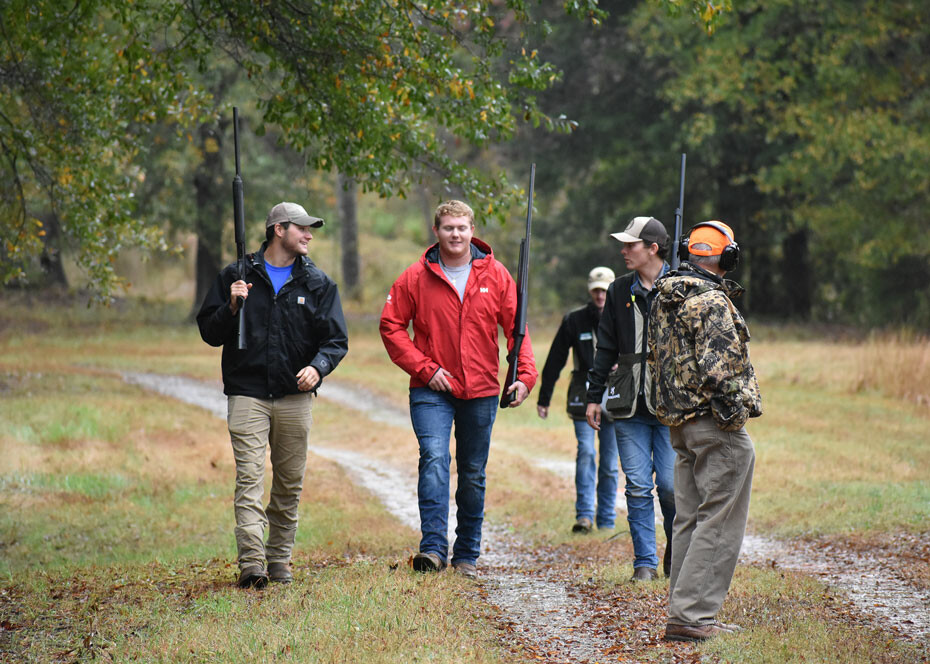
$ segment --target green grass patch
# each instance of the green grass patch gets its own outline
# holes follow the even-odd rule
[[[120,475],[72,474],[56,475],[45,473],[23,475],[15,474],[0,476],[0,491],[41,493],[54,492],[60,492],[86,497],[90,499],[113,498],[115,494],[123,492],[128,486],[128,479]]]
[[[489,609],[474,606],[474,587],[468,582],[452,574],[425,576],[380,561],[358,560],[347,564],[329,560],[313,565],[295,565],[295,582],[289,586],[271,586],[264,591],[244,592],[232,587],[233,570],[215,560],[175,567],[159,563],[135,566],[118,565],[110,569],[90,568],[74,575],[38,574],[2,591],[0,606],[11,629],[0,634],[0,647],[18,653],[28,661],[49,661],[67,651],[73,660],[173,662],[177,661],[247,663],[262,661],[331,662],[507,662],[492,630],[482,627],[490,620]]]
[[[37,445],[58,444],[76,440],[99,440],[112,442],[121,439],[128,431],[126,423],[113,417],[118,408],[116,404],[107,405],[102,398],[69,403],[79,392],[70,389],[52,393],[52,388],[35,389],[38,379],[31,379],[31,389],[20,389],[18,393],[0,401],[0,436],[8,436],[20,441]],[[59,378],[55,380],[56,386],[62,386],[68,382]]]
[[[68,475],[41,475],[4,482],[0,495],[0,533],[4,554],[0,564],[0,576],[14,577],[31,568],[72,570],[89,565],[108,565],[120,562],[146,562],[155,559],[180,560],[195,556],[229,556],[231,549],[232,516],[227,493],[222,487],[197,486],[184,489],[191,495],[200,495],[197,501],[178,502],[175,489],[148,484],[130,486],[118,476]]]
[[[856,612],[849,609],[844,600],[816,579],[797,574],[739,567],[721,615],[722,620],[742,625],[746,630],[738,635],[713,640],[701,646],[700,651],[726,662],[749,662],[767,664],[789,664],[805,662],[892,663],[925,661],[930,652],[927,644],[907,643],[890,638],[887,633],[860,624]]]
[[[763,385],[764,415],[748,425],[756,446],[757,456],[750,516],[752,527],[781,536],[846,534],[853,531],[864,533],[923,532],[930,514],[930,486],[924,469],[930,466],[930,448],[926,444],[926,433],[930,428],[930,419],[909,404],[876,395],[846,394],[839,391],[775,381]]]

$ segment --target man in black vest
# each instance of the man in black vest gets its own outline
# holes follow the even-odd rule
[[[588,370],[593,366],[597,327],[606,301],[607,288],[615,279],[614,271],[606,267],[596,267],[588,274],[588,290],[591,300],[588,304],[565,315],[554,339],[542,373],[542,380],[537,407],[539,418],[548,418],[550,402],[555,384],[571,350],[573,359],[573,368],[568,392],[567,411],[573,421],[577,443],[575,478],[576,492],[576,520],[572,528],[575,533],[590,533],[596,520],[598,529],[611,529],[615,526],[616,512],[615,506],[618,482],[618,462],[615,432],[612,426],[602,427],[598,433],[587,423],[585,415]],[[594,440],[597,433],[599,440],[599,457],[596,462]]]

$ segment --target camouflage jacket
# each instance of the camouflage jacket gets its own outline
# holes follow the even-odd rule
[[[733,431],[742,428],[748,419],[762,414],[761,397],[757,380],[749,357],[748,344],[750,337],[746,323],[728,296],[740,287],[734,282],[721,279],[697,266],[684,262],[677,271],[669,273],[656,282],[658,293],[652,307],[649,323],[649,364],[656,385],[656,415],[664,425],[677,426],[696,417],[711,414],[720,430]]]

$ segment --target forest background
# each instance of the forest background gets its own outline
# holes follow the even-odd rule
[[[63,286],[103,301],[126,295],[187,298],[195,310],[205,289],[233,253],[231,183],[233,169],[231,106],[240,107],[249,248],[258,247],[265,213],[278,200],[296,200],[327,220],[311,255],[338,280],[351,309],[376,312],[391,280],[430,240],[430,211],[443,198],[464,197],[479,213],[479,235],[490,240],[499,258],[514,269],[530,162],[538,165],[531,307],[553,313],[584,299],[584,275],[597,264],[624,271],[610,236],[635,215],[652,214],[671,227],[678,198],[680,152],[688,154],[683,225],[715,217],[733,226],[745,258],[734,276],[748,288],[740,307],[759,318],[925,329],[930,321],[930,242],[925,215],[930,195],[929,5],[919,2],[866,0],[832,3],[791,0],[606,2],[406,2],[253,3],[245,0],[9,1],[0,13],[0,277],[5,288]]]

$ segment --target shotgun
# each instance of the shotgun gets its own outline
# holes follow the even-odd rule
[[[673,271],[678,268],[681,260],[687,260],[686,246],[684,258],[682,258],[681,240],[685,181],[686,153],[681,153],[680,182],[679,203],[674,214],[675,219],[674,236],[674,241],[670,248],[670,267]]]
[[[235,174],[232,185],[233,191],[234,225],[239,279],[244,280],[246,275],[245,256],[245,232],[243,184],[240,173],[240,154],[238,128],[238,107],[233,107],[235,165]],[[238,349],[243,350],[247,348],[246,324],[244,307],[246,300],[242,297],[238,297]]]
[[[519,355],[526,332],[527,320],[529,260],[535,173],[535,162],[531,167],[527,209],[525,237],[521,240],[517,275],[517,303],[514,327],[512,333],[513,343],[512,348],[508,356],[508,367],[500,401],[500,408],[507,408],[515,398],[515,393],[507,393],[507,389],[518,380],[518,371]]]

